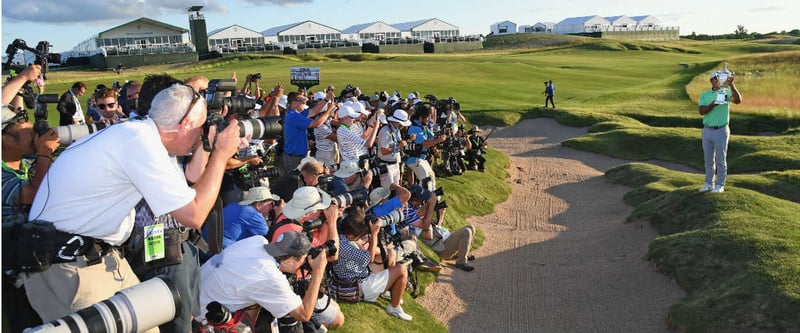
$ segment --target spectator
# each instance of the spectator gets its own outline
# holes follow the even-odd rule
[[[268,224],[266,219],[272,215],[272,220],[282,212],[283,202],[278,196],[271,194],[269,188],[265,187],[253,187],[247,193],[243,201],[227,205],[223,210],[224,221],[223,248],[227,247],[235,242],[248,237],[258,235],[266,235],[268,230]]]
[[[716,71],[711,74],[711,89],[701,92],[698,110],[703,119],[702,144],[705,166],[705,183],[700,191],[710,191],[714,193],[723,193],[727,174],[727,151],[730,134],[730,130],[728,126],[730,119],[730,103],[740,104],[742,100],[740,93],[734,84],[734,76],[731,72],[727,78],[727,83],[731,88],[723,88],[724,82],[719,82],[720,72]]]
[[[99,112],[101,117],[100,117],[99,121],[109,124],[118,123],[124,116],[121,106],[118,103],[117,96],[113,89],[103,88],[96,92],[93,97],[95,105]]]
[[[61,95],[57,106],[60,116],[59,126],[78,124],[84,125],[86,122],[85,116],[80,102],[78,98],[82,96],[87,90],[86,85],[82,82],[75,82],[69,90]]]
[[[233,312],[245,311],[248,307],[256,304],[277,318],[290,316],[299,321],[307,322],[311,320],[318,297],[320,285],[324,278],[327,255],[321,255],[311,258],[308,253],[312,246],[308,239],[300,232],[287,232],[270,243],[262,236],[253,236],[242,240],[233,244],[203,264],[200,270],[201,289],[200,296],[200,310],[193,315],[198,322],[205,322],[207,311],[205,307],[214,300]],[[298,296],[284,274],[294,274],[307,261],[311,266],[311,277],[305,294],[302,298]],[[259,322],[258,318],[251,318],[253,322]],[[267,315],[260,311],[258,315]]]
[[[54,264],[42,272],[27,274],[24,281],[32,305],[46,323],[110,297],[116,292],[139,282],[126,261],[121,259],[117,249],[130,235],[134,218],[132,213],[135,206],[143,197],[157,216],[169,213],[180,223],[190,228],[200,228],[217,197],[225,162],[236,150],[238,143],[238,125],[235,120],[223,131],[216,134],[216,145],[203,175],[191,189],[187,184],[185,178],[169,156],[186,155],[198,141],[207,112],[204,99],[190,88],[182,85],[173,85],[154,96],[149,119],[127,122],[110,127],[83,138],[64,151],[50,169],[32,205],[29,219],[51,222],[54,228],[74,240],[81,240],[90,249],[78,248],[74,255],[74,261]],[[73,175],[76,170],[95,176],[91,182]],[[75,205],[91,199],[93,205]]]
[[[379,296],[386,291],[390,291],[391,299],[386,309],[388,314],[410,322],[414,317],[405,313],[401,305],[402,297],[408,281],[408,271],[405,265],[396,263],[392,245],[387,245],[387,269],[370,272],[370,265],[379,254],[378,244],[378,234],[381,224],[365,222],[364,207],[354,206],[349,208],[346,216],[341,223],[341,233],[339,243],[339,260],[332,265],[335,278],[345,281],[351,281],[357,278],[364,295],[363,301],[375,302]],[[365,239],[366,234],[370,237]]]
[[[125,105],[123,105],[123,111],[127,114],[129,118],[134,118],[138,116],[137,110],[139,109],[139,94],[142,87],[142,83],[138,81],[131,81],[127,84],[126,93]],[[196,87],[194,88],[199,91]]]

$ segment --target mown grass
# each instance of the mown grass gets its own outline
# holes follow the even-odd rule
[[[589,135],[564,142],[567,146],[632,160],[658,159],[682,163],[703,170],[696,96],[707,85],[708,73],[727,61],[730,69],[738,73],[736,81],[745,103],[734,106],[731,118],[732,137],[729,152],[729,185],[720,197],[696,193],[704,175],[671,171],[645,164],[631,162],[607,173],[610,180],[634,187],[624,200],[639,207],[630,219],[649,219],[662,234],[652,243],[649,259],[687,291],[687,297],[670,309],[669,321],[682,332],[787,331],[800,327],[797,321],[799,294],[797,218],[800,214],[800,173],[798,144],[800,109],[796,104],[800,45],[734,41],[706,42],[633,43],[557,36],[550,40],[536,36],[536,40],[486,41],[498,48],[463,54],[414,55],[244,56],[194,64],[132,69],[122,76],[98,71],[54,71],[49,75],[48,92],[62,93],[73,81],[84,80],[90,87],[115,80],[142,78],[145,73],[168,72],[182,79],[196,74],[218,79],[260,71],[265,89],[278,81],[288,84],[289,66],[319,66],[322,70],[322,86],[332,83],[340,88],[350,82],[366,92],[399,90],[403,95],[414,90],[440,97],[457,97],[470,123],[507,126],[529,117],[551,117],[569,126],[590,127]],[[504,182],[507,159],[492,151],[487,174],[473,173],[441,180],[449,204],[447,225],[454,229],[466,223],[466,216],[486,214],[509,194]],[[406,310],[416,318],[409,324],[387,316],[381,307],[368,304],[344,305],[348,323],[340,331],[446,331],[444,327],[406,296]],[[556,109],[542,109],[544,81],[552,79],[556,85]],[[423,273],[421,280],[427,285],[436,277]],[[779,134],[770,136],[752,136],[764,132]],[[482,243],[482,233],[475,245]]]

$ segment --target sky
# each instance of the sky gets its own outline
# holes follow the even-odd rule
[[[493,23],[508,21],[521,25],[532,25],[538,22],[558,22],[566,18],[595,15],[606,17],[622,15],[632,16],[652,15],[660,19],[665,26],[678,26],[681,35],[733,33],[740,24],[750,32],[788,31],[800,28],[800,0],[679,0],[663,1],[641,0],[548,0],[349,0],[107,0],[103,1],[89,0],[2,0],[1,43],[6,46],[15,39],[20,38],[33,48],[39,41],[47,40],[53,46],[51,51],[60,52],[70,50],[80,42],[98,33],[142,17],[148,18],[188,29],[188,6],[202,5],[208,31],[236,24],[258,32],[274,27],[309,20],[341,30],[354,25],[379,21],[391,24],[435,18],[459,27],[462,35],[488,34]]]

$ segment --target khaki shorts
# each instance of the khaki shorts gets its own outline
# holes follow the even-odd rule
[[[27,294],[30,303],[45,323],[71,314],[112,296],[118,291],[139,283],[139,279],[134,274],[126,260],[120,257],[118,251],[112,251],[101,258],[102,262],[88,267],[85,256],[79,256],[75,262],[55,264],[42,272],[24,275],[23,279]]]

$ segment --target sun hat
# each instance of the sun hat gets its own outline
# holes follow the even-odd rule
[[[350,105],[345,104],[339,109],[338,113],[338,117],[341,118],[348,117],[352,118],[356,118],[360,116],[360,113],[354,110]]]
[[[351,176],[361,171],[357,161],[345,160],[340,163],[340,168],[333,174],[337,177],[342,178],[346,178]]]
[[[278,235],[275,242],[264,245],[265,249],[269,255],[276,258],[286,256],[299,256],[306,255],[312,246],[310,240],[300,232],[296,231],[288,231]]]
[[[406,126],[407,127],[411,125],[411,121],[408,118],[408,113],[405,111],[401,109],[396,109],[392,115],[388,117],[387,118],[388,121],[397,122],[401,124],[402,126]]]
[[[330,195],[315,187],[307,186],[298,188],[293,194],[293,198],[284,206],[283,213],[287,218],[293,219],[297,219],[308,213],[313,211],[327,208],[330,205],[331,199]]]
[[[242,201],[239,202],[240,205],[249,205],[255,202],[258,202],[266,200],[273,200],[278,201],[282,199],[278,196],[271,193],[269,188],[260,186],[258,187],[254,187],[247,191]]]
[[[286,95],[282,95],[278,100],[277,104],[281,107],[285,109],[286,107],[287,101],[287,97]]]
[[[390,193],[388,190],[382,187],[376,187],[369,195],[369,208],[371,208],[375,206],[380,203],[380,201],[389,197]]]

